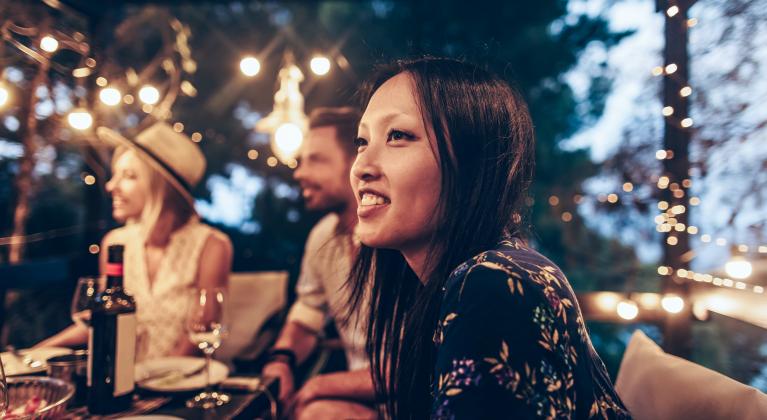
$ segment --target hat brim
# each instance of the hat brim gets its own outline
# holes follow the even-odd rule
[[[106,127],[97,127],[97,137],[115,147],[124,146],[137,153],[140,158],[161,174],[166,181],[184,198],[194,213],[196,213],[194,205],[194,199],[191,194],[162,164],[157,161],[155,157],[147,153],[141,148],[136,145],[134,141],[128,139],[117,132]]]

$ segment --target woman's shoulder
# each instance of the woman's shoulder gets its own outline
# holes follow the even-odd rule
[[[104,236],[102,240],[103,245],[106,246],[116,244],[125,244],[131,240],[138,238],[139,229],[137,224],[131,223],[108,231]]]
[[[501,242],[493,249],[484,251],[467,260],[454,269],[450,276],[447,287],[454,287],[466,281],[467,277],[476,278],[480,277],[495,278],[500,280],[509,279],[525,283],[530,282],[541,285],[566,282],[565,276],[557,265],[541,254],[530,247],[520,239],[512,238]]]

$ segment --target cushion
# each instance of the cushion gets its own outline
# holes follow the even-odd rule
[[[745,385],[714,371],[681,358],[666,353],[642,332],[638,330],[633,335],[622,360],[616,382],[616,390],[634,418],[638,420],[691,419],[767,419],[767,395],[752,387]]]

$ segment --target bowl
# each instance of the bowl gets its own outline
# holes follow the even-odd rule
[[[73,397],[75,390],[74,386],[70,383],[60,379],[38,376],[21,376],[7,378],[9,401],[9,409],[6,416],[15,420],[32,420],[53,419],[61,416],[66,409],[67,402]],[[46,406],[37,409],[32,413],[26,413],[18,416],[10,417],[14,409],[20,406],[25,406],[29,400],[35,397],[38,397],[46,401]]]

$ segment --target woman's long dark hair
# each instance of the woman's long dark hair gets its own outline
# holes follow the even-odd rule
[[[532,123],[525,103],[520,94],[500,78],[476,66],[451,59],[421,58],[416,60],[398,61],[380,69],[363,90],[363,104],[365,108],[373,94],[385,81],[400,73],[412,76],[414,91],[426,128],[433,130],[442,178],[438,212],[439,222],[431,241],[426,265],[428,276],[422,284],[399,251],[362,246],[351,272],[349,283],[352,291],[350,314],[359,310],[368,311],[367,347],[376,391],[386,402],[387,414],[392,418],[427,418],[431,407],[430,380],[435,361],[432,337],[438,318],[443,286],[452,270],[462,262],[487,249],[492,249],[504,235],[519,235],[521,230],[520,208],[531,180],[534,161],[534,139]],[[369,302],[369,308],[362,308],[363,302]]]

